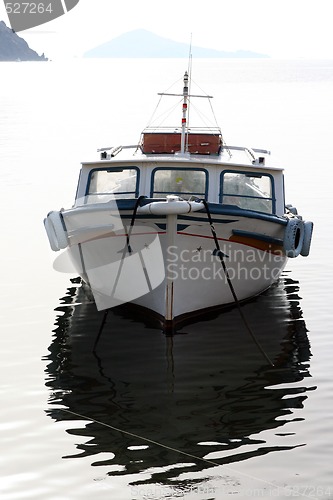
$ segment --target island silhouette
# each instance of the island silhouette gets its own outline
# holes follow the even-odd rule
[[[189,44],[175,41],[158,35],[144,29],[136,29],[125,33],[85,52],[83,57],[96,58],[187,58],[189,51]],[[270,56],[245,50],[239,50],[232,52],[194,46],[192,48],[192,56],[198,58],[266,58]]]
[[[17,35],[12,29],[7,27],[4,21],[0,21],[0,61],[46,61],[47,59],[44,54],[40,55],[29,47],[28,43],[22,38]]]

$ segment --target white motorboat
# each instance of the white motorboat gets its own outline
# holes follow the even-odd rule
[[[289,257],[305,256],[309,254],[313,227],[313,223],[302,219],[294,207],[285,205],[283,168],[269,165],[269,150],[226,145],[219,127],[195,128],[188,125],[188,112],[191,101],[197,97],[211,97],[194,95],[189,92],[189,78],[186,71],[184,78],[181,125],[177,128],[146,128],[143,132],[139,144],[100,149],[100,159],[82,163],[75,202],[72,208],[49,212],[44,222],[51,247],[54,251],[66,249],[76,271],[90,288],[99,310],[105,310],[123,303],[130,303],[159,318],[164,327],[171,327],[189,316],[252,298],[261,293],[279,279]]]

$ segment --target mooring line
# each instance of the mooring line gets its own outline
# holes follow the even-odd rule
[[[61,409],[61,410],[72,414],[84,419],[89,420],[93,422],[109,428],[116,431],[130,436],[138,439],[158,446],[177,453],[184,455],[193,459],[205,462],[215,466],[220,466],[221,464],[207,459],[190,454],[183,451],[158,442],[148,438],[124,430],[111,425],[89,417],[83,415],[72,411],[67,409]]]
[[[132,249],[130,245],[130,239],[139,206],[141,202],[141,200],[147,197],[142,195],[137,198],[134,208],[129,229],[127,232],[124,225],[124,227],[126,234],[126,244],[124,247],[119,267],[118,266],[117,274],[111,293],[111,298],[113,298],[118,285],[123,266],[124,260],[127,251],[131,256],[132,252]],[[94,344],[93,348],[93,352],[95,353],[106,322],[110,307],[104,311],[103,318],[96,338]],[[144,272],[149,290],[151,291],[152,289],[148,274],[146,270],[145,265],[140,251],[139,253],[140,259]]]
[[[87,420],[111,429],[118,432],[135,438],[177,453],[188,457],[193,459],[197,461],[201,461],[215,466],[222,466],[226,469],[233,474],[237,474],[250,479],[258,481],[268,486],[274,487],[276,489],[288,490],[293,487],[283,486],[279,486],[275,483],[247,474],[243,472],[234,470],[226,465],[204,458],[194,455],[164,444],[156,441],[122,429],[116,427],[98,420],[70,410],[63,408],[58,408],[58,410],[66,412],[75,416],[80,417],[80,419]],[[314,497],[304,494],[301,496],[315,500],[319,500]]]
[[[208,204],[206,200],[202,200],[206,211],[211,230],[212,235],[215,243],[215,254],[219,257],[225,276],[235,303],[239,312],[241,318],[246,329],[254,342],[266,360],[271,366],[271,367],[275,367],[274,363],[271,360],[260,344],[250,326],[242,310],[241,305],[238,298],[230,277],[227,267],[224,260],[224,253],[221,251],[216,233],[213,223],[210,211]]]

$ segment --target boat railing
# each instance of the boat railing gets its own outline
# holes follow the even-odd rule
[[[249,153],[252,157],[252,152],[256,153],[267,154],[265,155],[270,155],[271,153],[269,150],[257,148],[252,148],[240,146],[229,146],[228,144],[227,148],[231,151],[234,150],[245,151]]]
[[[126,149],[133,149],[138,150],[140,147],[144,154],[160,154],[175,153],[180,150],[181,132],[173,128],[166,128],[160,129],[147,128],[143,131],[140,144],[127,145],[123,146],[112,146],[100,148],[97,150],[100,154],[101,160],[108,160],[116,156],[122,151]],[[210,133],[205,129],[201,128],[195,129],[190,133],[188,138],[187,151],[193,154],[214,155],[218,155],[224,147],[231,156],[233,151],[243,151],[249,154],[253,163],[264,163],[264,159],[257,158],[256,154],[271,155],[270,151],[265,149],[244,147],[242,146],[230,146],[223,143],[222,137],[219,129],[209,129]]]
[[[101,161],[102,160],[109,160],[114,157],[122,151],[122,150],[127,149],[133,149],[137,150],[139,147],[138,143],[133,145],[128,145],[122,146],[122,145],[114,147],[114,146],[99,148],[97,150],[100,154]]]

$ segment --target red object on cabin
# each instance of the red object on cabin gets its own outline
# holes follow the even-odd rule
[[[141,147],[144,154],[163,154],[180,152],[181,148],[181,133],[167,133],[144,132]],[[185,149],[191,154],[214,155],[218,155],[220,152],[222,144],[222,138],[220,134],[197,133],[189,133],[186,137],[187,148]]]

